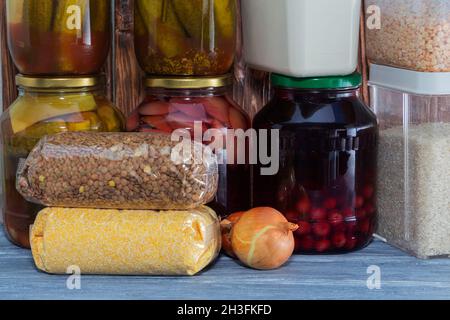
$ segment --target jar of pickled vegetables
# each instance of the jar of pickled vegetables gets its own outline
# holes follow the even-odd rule
[[[236,6],[236,0],[135,0],[135,45],[137,58],[142,68],[147,74],[166,75],[177,75],[200,76],[222,75],[229,72],[234,61],[236,42]]]
[[[238,129],[247,130],[250,126],[249,118],[239,106],[231,98],[232,78],[229,74],[221,77],[181,78],[146,78],[147,93],[143,102],[128,119],[127,126],[127,131],[154,132],[152,131],[171,133],[178,129],[182,129],[193,138],[201,138],[203,143],[209,145],[214,142],[214,138],[210,139],[206,138],[209,130],[220,133],[220,137],[227,137],[230,129]],[[215,211],[224,216],[234,212],[250,209],[250,167],[245,161],[241,162],[235,160],[238,148],[227,148],[228,141],[224,141],[223,148],[214,148],[219,160],[219,189],[213,202],[209,204]],[[233,161],[229,160],[234,156]]]
[[[29,229],[41,207],[27,202],[16,190],[16,174],[19,164],[24,159],[43,136],[70,131],[119,132],[124,128],[124,119],[121,114],[104,95],[103,77],[78,78],[35,78],[19,75],[16,79],[16,83],[19,89],[19,97],[3,114],[0,122],[3,163],[5,181],[3,199],[3,215],[6,232],[12,242],[23,247],[29,247]]]
[[[7,10],[7,32],[9,49],[15,65],[22,74],[31,75],[53,76],[70,75],[89,75],[99,73],[107,58],[110,49],[111,27],[111,0],[6,0]]]
[[[274,207],[284,213],[288,220],[298,224],[299,228],[295,233],[297,253],[344,253],[359,249],[367,245],[372,239],[377,215],[376,198],[378,130],[376,115],[359,99],[358,89],[361,84],[361,77],[358,73],[347,76],[316,78],[292,78],[273,74],[274,97],[254,118],[254,127],[261,137],[260,129],[278,130],[279,141],[268,140],[268,144],[279,143],[279,171],[274,175],[263,175],[261,169],[266,166],[259,164],[253,167],[253,205]]]

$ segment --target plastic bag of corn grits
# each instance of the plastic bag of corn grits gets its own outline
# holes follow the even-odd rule
[[[215,260],[221,250],[221,241],[219,220],[214,211],[203,205],[197,209],[182,211],[131,211],[84,209],[47,208],[40,212],[31,230],[30,238],[33,256],[37,268],[45,272],[55,274],[65,274],[70,266],[78,266],[83,274],[130,275],[195,275]]]

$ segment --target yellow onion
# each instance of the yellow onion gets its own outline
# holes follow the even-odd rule
[[[282,213],[272,208],[263,207],[265,208],[256,208],[242,214],[238,220],[232,225],[231,232],[231,243],[233,252],[244,265],[255,269],[264,270],[277,269],[286,263],[293,254],[295,243],[293,232],[298,229],[298,225],[288,222]]]
[[[229,256],[233,258],[237,258],[233,251],[231,241],[231,232],[233,225],[237,223],[237,221],[241,218],[244,213],[245,212],[238,212],[228,216],[226,219],[221,222],[222,245],[222,248],[225,253]]]

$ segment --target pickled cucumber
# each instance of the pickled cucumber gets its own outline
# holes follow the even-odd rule
[[[63,100],[58,96],[42,96],[38,97],[26,96],[16,101],[14,105],[10,108],[11,126],[14,133],[20,132],[37,123],[45,120],[73,113],[93,111],[97,108],[97,104],[93,95],[89,94],[85,95],[66,95]],[[34,112],[29,112],[31,107]]]
[[[236,31],[235,27],[236,25],[236,0],[214,0],[214,9],[216,20],[220,34],[224,37],[232,39],[235,35]]]
[[[155,43],[160,53],[169,58],[177,56],[184,53],[189,48],[188,35],[176,16],[172,2],[168,0],[137,0],[138,7],[145,26],[153,43]]]
[[[30,25],[33,29],[37,31],[42,32],[50,31],[52,26],[53,14],[53,0],[24,0],[23,5],[23,17],[24,21]]]
[[[147,33],[145,24],[142,17],[140,10],[135,10],[134,22],[135,34],[136,35],[140,36],[144,36]]]
[[[184,0],[170,0],[173,4],[176,15],[179,19],[184,28],[186,29],[190,37],[201,39],[209,35],[210,4],[211,0],[192,0],[188,1]]]

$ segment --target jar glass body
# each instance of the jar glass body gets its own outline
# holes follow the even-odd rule
[[[26,158],[31,151],[43,136],[61,132],[76,131],[90,131],[101,132],[108,131],[117,132],[122,131],[124,124],[123,116],[101,92],[96,90],[66,90],[39,91],[20,88],[18,98],[1,117],[1,140],[5,182],[3,200],[4,205],[3,212],[4,223],[7,235],[12,242],[23,247],[29,247],[29,227],[34,221],[36,215],[42,207],[28,202],[16,191],[16,174],[20,161]]]
[[[197,0],[193,1],[177,0],[172,1],[164,0],[136,0],[135,5],[135,46],[137,58],[142,68],[147,74],[170,75],[221,75],[229,72],[234,61],[236,42],[236,0]]]
[[[154,132],[152,131],[171,133],[178,129],[188,130],[192,138],[196,138],[195,123],[199,123],[197,134],[203,135],[210,129],[214,129],[226,138],[229,129],[240,129],[247,130],[250,126],[249,118],[245,113],[231,98],[230,90],[225,87],[220,88],[198,89],[170,89],[148,88],[146,98],[128,120],[127,131]],[[239,164],[234,160],[232,164],[227,159],[236,152],[227,150],[226,140],[224,141],[223,149],[215,150],[219,158],[223,160],[219,161],[219,188],[214,201],[208,205],[222,216],[239,211],[248,210],[250,206],[250,167],[247,163]],[[202,143],[207,144],[215,140],[207,141],[203,139]]]
[[[253,206],[269,206],[280,210],[290,222],[298,223],[300,227],[295,233],[296,253],[340,253],[352,251],[364,247],[371,241],[376,221],[376,179],[377,171],[376,158],[378,135],[378,129],[375,115],[358,99],[357,90],[307,90],[275,88],[275,94],[272,100],[255,116],[254,129],[278,129],[280,138],[279,145],[279,158],[280,168],[277,174],[269,176],[260,174],[263,166],[259,164],[253,167]]]
[[[76,1],[58,0],[7,0],[7,32],[9,49],[13,60],[20,73],[28,75],[86,75],[99,73],[105,62],[109,53],[111,33],[111,2],[107,0],[80,0]]]

